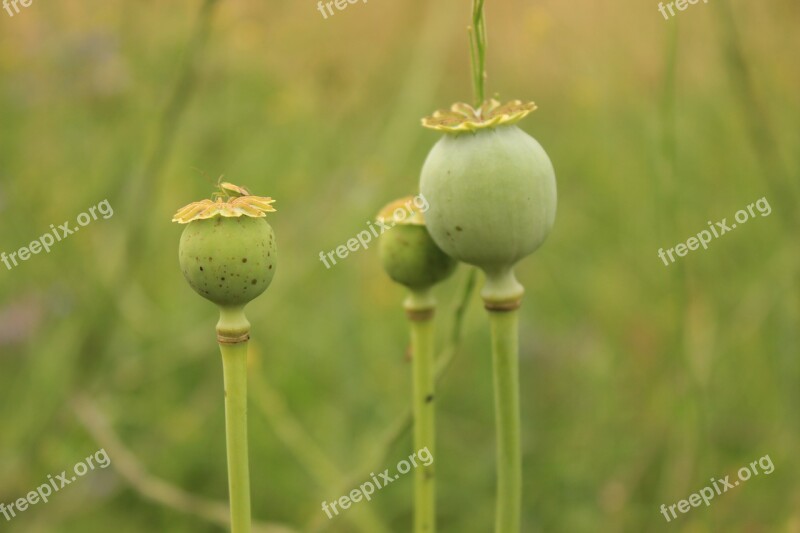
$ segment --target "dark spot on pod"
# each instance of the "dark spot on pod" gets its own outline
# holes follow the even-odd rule
[[[211,257],[207,258],[210,260],[208,261],[213,261],[213,258]]]
[[[220,279],[221,281],[225,281],[226,278],[225,277],[221,277]]]
[[[247,263],[248,259],[247,261],[247,258],[243,258],[242,261],[242,263]]]
[[[200,271],[204,271],[204,269],[201,265],[200,267]]]
[[[431,395],[426,396],[425,401],[427,403],[429,403],[433,401],[434,397],[435,396],[431,394]]]
[[[462,228],[460,226],[456,226],[455,229],[458,231],[462,231]]]
[[[272,269],[272,265],[270,263],[269,267],[270,271]]]
[[[251,281],[252,285],[254,285],[258,282],[256,281],[258,280],[254,279]]]

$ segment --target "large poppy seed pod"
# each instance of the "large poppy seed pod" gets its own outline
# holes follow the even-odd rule
[[[179,247],[179,259],[182,272],[189,284],[198,294],[222,307],[231,308],[242,307],[265,291],[272,281],[276,267],[276,246],[274,232],[264,218],[267,212],[276,211],[271,205],[274,201],[270,198],[251,196],[243,189],[226,183],[222,185],[223,196],[231,195],[231,191],[237,190],[245,196],[228,197],[225,201],[218,194],[216,201],[205,200],[191,204],[178,211],[172,220],[187,225],[182,234]]]
[[[431,206],[425,216],[428,229],[436,244],[449,255],[461,261],[480,267],[487,274],[487,283],[483,293],[485,299],[498,302],[519,300],[524,290],[514,278],[512,268],[519,261],[536,250],[544,241],[552,229],[556,210],[556,181],[552,163],[539,143],[514,124],[536,109],[535,104],[516,101],[503,105],[493,99],[476,110],[466,104],[455,104],[449,112],[438,112],[422,121],[424,126],[445,133],[427,156],[421,173],[420,190]]]
[[[423,213],[415,204],[415,197],[410,196],[390,202],[381,210],[377,217],[391,227],[391,230],[381,235],[379,243],[379,256],[384,269],[392,280],[412,290],[419,291],[427,289],[449,277],[455,269],[457,262],[443,252],[435,243],[427,231]]]

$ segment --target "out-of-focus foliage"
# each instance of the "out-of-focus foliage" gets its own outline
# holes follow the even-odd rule
[[[10,503],[100,448],[71,407],[77,393],[92,399],[127,449],[150,473],[198,496],[220,501],[227,499],[221,366],[214,336],[215,309],[192,293],[176,265],[180,227],[169,220],[178,207],[211,194],[218,175],[277,201],[270,221],[278,237],[279,263],[273,285],[248,311],[254,330],[252,373],[287,405],[282,417],[307,432],[336,472],[309,472],[307,452],[288,448],[273,424],[254,403],[250,420],[254,513],[259,520],[286,523],[303,532],[314,521],[332,532],[372,531],[353,517],[366,508],[391,531],[410,530],[411,475],[405,477],[329,522],[319,506],[341,496],[341,483],[370,455],[408,405],[407,328],[400,304],[404,292],[383,275],[374,248],[353,253],[328,270],[318,258],[354,236],[388,199],[415,193],[419,169],[437,134],[422,129],[420,118],[455,101],[471,100],[466,31],[468,3],[451,0],[359,3],[324,20],[313,1],[219,1],[211,14],[207,46],[196,51],[196,76],[187,78],[185,112],[175,117],[174,143],[162,141],[172,119],[165,110],[188,55],[201,0],[36,2],[11,18],[0,10],[0,251],[10,253],[107,198],[115,211],[9,271],[0,263],[0,502]],[[487,2],[489,94],[536,101],[540,109],[519,124],[541,142],[554,162],[560,191],[556,228],[543,248],[517,271],[527,290],[521,324],[525,532],[687,531],[800,532],[798,474],[800,371],[797,211],[800,143],[799,7],[795,0],[703,2],[665,22],[654,2],[514,1]],[[488,332],[478,297],[468,308],[463,348],[439,387],[437,468],[441,533],[489,532],[493,514],[494,436]],[[0,530],[15,532],[212,532],[220,529],[199,516],[154,503],[111,468],[94,472],[9,522],[0,516]],[[762,197],[768,198],[774,213],[755,219],[668,267],[655,255]],[[776,467],[667,525],[658,510],[671,504],[768,453]],[[444,345],[464,268],[438,293],[442,306],[437,324]],[[389,449],[383,471],[412,452],[407,436]]]

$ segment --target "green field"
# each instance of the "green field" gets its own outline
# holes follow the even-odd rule
[[[386,202],[416,192],[420,167],[439,135],[420,127],[420,118],[455,101],[471,101],[468,43],[469,3],[452,0],[356,3],[325,19],[313,1],[204,0],[35,2],[12,17],[0,9],[0,252],[11,254],[106,199],[114,211],[15,266],[0,265],[0,503],[9,504],[103,448],[111,461],[9,521],[0,514],[0,531],[31,533],[224,532],[227,498],[222,373],[214,332],[217,311],[184,283],[176,255],[182,227],[169,221],[177,208],[211,193],[219,175],[276,200],[277,273],[270,289],[247,309],[254,331],[250,357],[250,455],[254,516],[262,533],[374,533],[411,531],[412,475],[405,476],[330,521],[320,508],[414,452],[405,424],[409,403],[408,327],[401,304],[405,292],[383,274],[374,245],[326,268],[318,258],[360,232]],[[555,228],[545,245],[516,269],[526,289],[520,328],[524,471],[523,532],[800,532],[800,240],[800,71],[798,65],[800,5],[794,0],[701,2],[665,21],[654,2],[487,1],[489,93],[535,101],[540,108],[519,125],[543,144],[555,166],[560,197]],[[455,358],[439,384],[437,466],[439,533],[483,533],[493,530],[495,443],[489,333],[481,299],[471,293]],[[668,523],[660,510],[768,455],[775,471],[757,476]],[[673,247],[764,197],[772,209],[666,266],[657,251]],[[446,354],[469,268],[465,265],[438,291],[437,344]]]

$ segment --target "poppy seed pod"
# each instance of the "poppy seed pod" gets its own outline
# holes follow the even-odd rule
[[[389,203],[380,212],[377,218],[384,221],[391,226],[391,230],[382,235],[379,242],[379,256],[384,269],[392,280],[412,290],[422,290],[427,289],[449,277],[455,269],[457,262],[440,250],[427,231],[422,211],[415,211],[401,220],[392,218],[397,210],[404,210],[412,204],[413,197],[406,197]]]
[[[273,212],[272,199],[248,195],[247,190],[223,183],[223,194],[229,195],[234,188],[245,194],[224,201],[220,198],[193,203],[179,210],[173,220],[187,225],[182,234],[179,247],[179,259],[182,272],[188,283],[198,294],[222,307],[241,307],[254,299],[266,290],[274,276],[277,256],[274,232],[264,218],[267,212]]]
[[[512,268],[518,261],[535,251],[545,240],[553,226],[556,209],[556,185],[554,169],[548,156],[538,142],[514,124],[535,109],[535,105],[517,101],[504,105],[492,99],[477,110],[466,104],[455,104],[449,112],[439,112],[423,120],[423,125],[445,134],[431,150],[421,172],[420,189],[431,205],[426,215],[428,229],[433,239],[444,252],[460,261],[480,267],[488,275],[484,296],[494,300],[513,299],[521,296],[522,288],[513,277]]]
[[[433,321],[436,303],[431,293],[432,287],[450,276],[458,263],[438,248],[426,229],[422,206],[418,206],[416,200],[424,200],[424,210],[430,208],[426,198],[409,196],[389,203],[378,213],[377,220],[391,230],[381,235],[378,246],[381,263],[391,279],[407,288],[408,294],[403,304],[410,325],[411,335],[413,437],[415,448],[435,455],[435,377]],[[436,515],[435,504],[435,470],[429,462],[414,471],[414,532],[435,532]],[[414,210],[411,205],[420,209]]]
[[[182,234],[179,246],[179,261],[184,276],[192,288],[203,297],[218,305],[220,317],[216,329],[223,366],[226,447],[227,451],[228,485],[231,531],[244,533],[252,530],[247,424],[247,365],[250,325],[244,310],[246,305],[265,291],[275,274],[276,254],[275,237],[272,229],[264,218],[267,212],[274,212],[272,198],[252,196],[247,189],[228,183],[219,183],[219,191],[213,194],[212,198],[192,203],[178,210],[172,221],[187,225]]]

